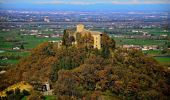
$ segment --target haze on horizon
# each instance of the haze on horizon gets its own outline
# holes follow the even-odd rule
[[[116,12],[123,11],[153,11],[157,12],[163,11],[170,12],[170,1],[168,0],[92,0],[70,0],[26,0],[28,1],[20,0],[0,0],[0,10],[8,9],[26,10],[48,10],[73,11],[118,11]]]

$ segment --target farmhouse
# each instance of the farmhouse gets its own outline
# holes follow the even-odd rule
[[[124,45],[121,47],[128,49],[132,49],[141,50],[141,46],[137,45]]]
[[[15,50],[20,50],[20,48],[18,47],[15,47],[11,49]]]
[[[158,48],[158,46],[156,45],[144,45],[142,48],[143,51],[148,50],[157,50]]]

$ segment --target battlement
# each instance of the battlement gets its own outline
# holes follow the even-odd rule
[[[84,29],[84,25],[82,24],[78,24],[77,27],[76,31],[78,32],[82,32]]]

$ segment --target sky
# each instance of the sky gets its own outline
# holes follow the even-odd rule
[[[170,0],[0,0],[0,9],[29,9],[50,10],[55,9],[66,10],[116,10],[122,10],[126,11],[133,10],[144,10],[153,11],[151,10],[160,11],[170,11]]]
[[[7,4],[11,3],[16,4],[20,4],[18,3],[23,4],[29,3],[32,4],[68,4],[81,5],[96,4],[168,4],[166,3],[170,4],[170,0],[0,0],[0,3]]]

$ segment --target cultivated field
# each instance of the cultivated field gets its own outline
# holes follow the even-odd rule
[[[62,38],[52,38],[48,37],[50,38],[42,37],[37,37],[34,35],[23,35],[21,34],[23,33],[18,30],[13,30],[9,31],[0,31],[0,59],[1,57],[0,62],[0,66],[5,66],[11,64],[15,64],[19,62],[19,58],[20,59],[23,57],[29,56],[31,49],[44,42],[51,41],[57,41],[61,39]],[[46,33],[44,32],[46,31],[42,31],[43,34],[52,34],[52,32],[51,31]],[[14,48],[16,48],[17,47],[21,49],[14,50]]]

